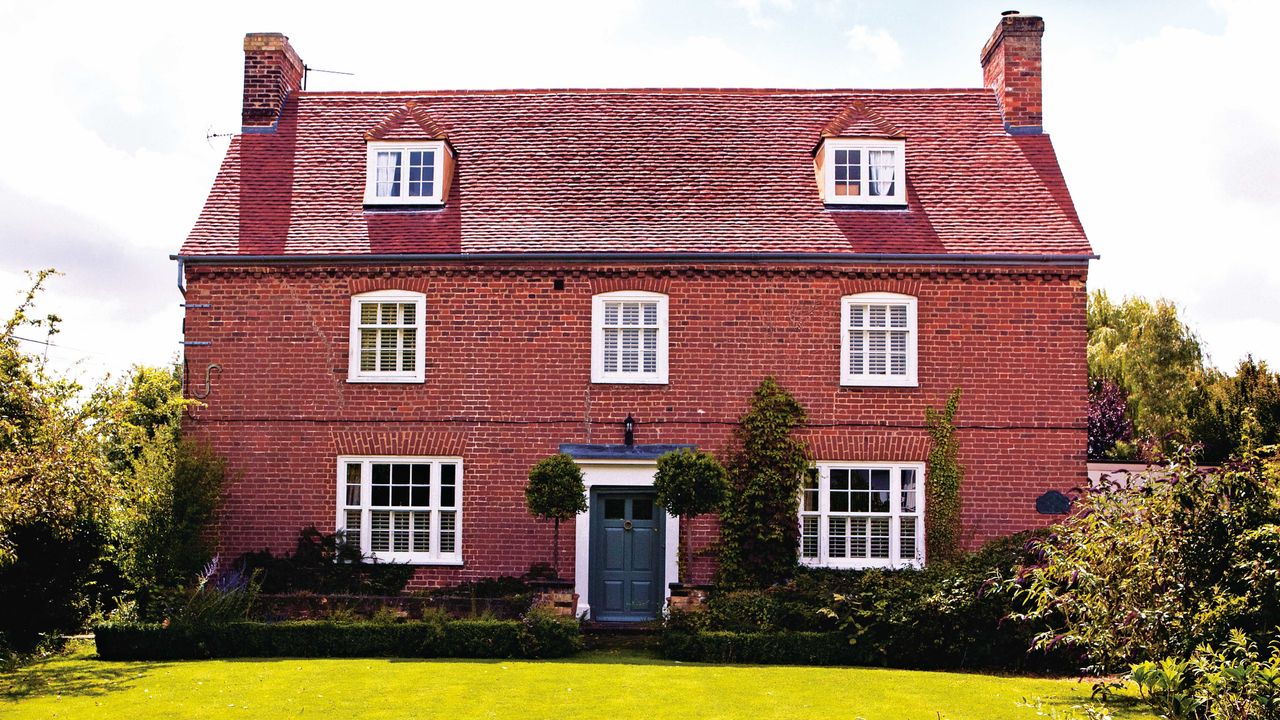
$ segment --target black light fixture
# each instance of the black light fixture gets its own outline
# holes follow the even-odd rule
[[[634,430],[635,422],[632,416],[628,414],[623,423],[624,427],[624,442],[626,446],[630,446],[634,445]]]

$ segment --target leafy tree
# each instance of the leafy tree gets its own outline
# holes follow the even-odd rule
[[[47,269],[31,276],[32,282],[13,313],[0,328],[0,645],[8,643],[20,650],[30,650],[43,634],[76,630],[85,612],[111,592],[103,558],[107,540],[106,519],[116,492],[99,453],[92,412],[76,400],[81,387],[74,382],[50,376],[40,355],[24,352],[17,338],[41,330],[55,335],[59,319],[52,314],[41,318],[33,315],[34,302],[53,271]]]
[[[731,494],[721,515],[721,540],[719,550],[719,581],[727,586],[764,587],[788,578],[797,566],[799,497],[804,476],[810,464],[806,447],[791,434],[805,423],[806,411],[797,400],[771,377],[766,377],[755,390],[750,409],[741,418],[735,434],[740,448],[730,457],[727,466]]]
[[[1191,407],[1191,436],[1202,445],[1201,461],[1210,464],[1218,464],[1243,450],[1241,439],[1245,434],[1247,419],[1251,417],[1256,425],[1254,441],[1262,445],[1280,444],[1280,374],[1271,372],[1266,363],[1248,357],[1239,363],[1234,375],[1211,371]]]
[[[1180,440],[1185,442],[1189,430],[1188,409],[1204,376],[1203,355],[1199,338],[1181,321],[1173,304],[1161,298],[1153,303],[1138,297],[1127,298],[1119,304],[1113,303],[1103,290],[1091,294],[1088,309],[1088,365],[1090,379],[1113,381],[1127,392],[1130,416],[1136,433],[1161,455],[1168,454]]]
[[[679,576],[684,583],[689,581],[692,564],[688,522],[693,517],[714,511],[722,505],[728,491],[726,471],[714,457],[706,453],[683,448],[666,454],[658,458],[654,484],[657,495],[657,502],[669,513],[680,517]]]
[[[578,514],[587,510],[586,490],[582,472],[572,457],[563,452],[542,459],[531,468],[525,494],[527,507],[534,516],[554,521],[553,540],[553,567],[559,576],[559,526],[561,521],[572,519]]]
[[[1091,460],[1104,458],[1119,443],[1131,440],[1133,435],[1133,426],[1128,414],[1127,394],[1124,389],[1113,381],[1103,379],[1091,381],[1088,402],[1088,456]]]

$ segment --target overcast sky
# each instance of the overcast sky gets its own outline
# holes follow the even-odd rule
[[[1229,369],[1248,352],[1280,367],[1280,62],[1273,33],[1280,24],[1280,2],[1261,0],[1109,1],[766,0],[405,3],[76,3],[0,1],[0,79],[6,108],[0,115],[0,313],[8,314],[26,269],[52,266],[62,270],[39,307],[65,318],[49,360],[89,382],[135,363],[162,364],[177,352],[181,336],[175,264],[167,257],[177,250],[198,214],[227,143],[205,135],[238,131],[244,32],[283,31],[311,67],[355,72],[354,76],[311,74],[310,90],[564,87],[979,87],[978,54],[1002,10],[1014,8],[1044,16],[1045,121],[1099,261],[1092,264],[1089,284],[1118,296],[1134,294],[1172,298],[1205,341],[1215,365]]]

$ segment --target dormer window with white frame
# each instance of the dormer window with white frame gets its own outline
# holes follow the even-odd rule
[[[894,293],[862,293],[843,297],[841,305],[841,386],[885,386],[916,387],[918,383],[918,356],[917,301],[915,297]]]
[[[593,297],[591,379],[595,383],[648,384],[666,384],[668,380],[668,298],[665,294],[643,291],[620,291],[598,294]]]
[[[386,290],[360,294],[352,297],[350,320],[349,363],[348,383],[424,383],[425,294],[400,290]]]
[[[906,205],[905,170],[905,142],[901,140],[847,139],[833,138],[823,141],[820,160],[823,179],[823,201],[827,204],[850,205]]]
[[[367,146],[367,165],[366,188],[364,201],[366,205],[438,205],[444,203],[446,175],[444,171],[447,149],[445,141],[416,141],[412,142],[369,142]]]

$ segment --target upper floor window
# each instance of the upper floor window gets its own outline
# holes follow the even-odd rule
[[[899,140],[872,140],[828,139],[823,143],[824,201],[829,204],[857,204],[906,205],[904,141]]]
[[[460,458],[362,457],[340,457],[338,461],[337,528],[344,532],[348,542],[358,545],[362,553],[378,561],[432,564],[461,564],[462,463]]]
[[[667,336],[668,297],[659,293],[636,291],[622,291],[596,295],[593,299],[592,320],[592,382],[617,383],[665,384],[668,379]]]
[[[862,293],[842,298],[841,325],[841,385],[917,386],[917,298],[893,293]]]
[[[420,142],[369,142],[367,149],[367,176],[365,198],[365,204],[441,204],[443,200],[445,142],[441,141],[424,141]]]
[[[820,463],[809,475],[802,490],[800,520],[801,538],[800,559],[803,564],[840,568],[917,567],[924,562],[924,466],[920,464],[855,463],[841,464]]]
[[[425,296],[421,293],[397,290],[367,292],[352,298],[350,322],[349,382],[424,382],[424,354]]]

